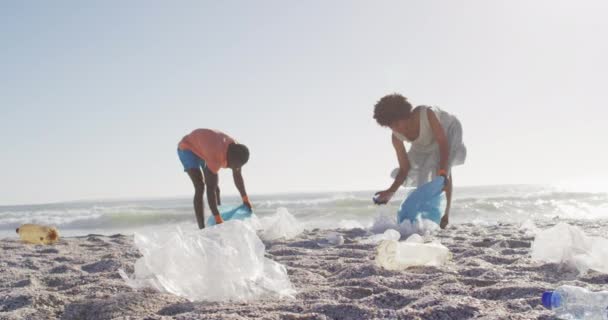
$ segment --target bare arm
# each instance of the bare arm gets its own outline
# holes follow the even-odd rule
[[[430,109],[427,109],[427,115],[432,131],[437,142],[439,146],[440,155],[440,159],[439,170],[447,170],[448,158],[448,144],[447,137],[443,128],[434,112]]]
[[[388,190],[388,191],[392,192],[396,192],[400,186],[404,183],[407,177],[410,167],[409,159],[408,158],[406,149],[404,143],[393,135],[392,136],[392,143],[396,153],[399,165],[399,172],[396,177],[394,182]]]
[[[242,199],[243,199],[243,203],[251,209],[252,207],[250,202],[249,201],[245,187],[244,182],[244,180],[242,176],[242,168],[236,168],[232,170],[233,175],[233,179],[236,187],[240,194]]]
[[[217,201],[216,190],[218,183],[218,174],[211,172],[206,166],[203,171],[205,178],[205,182],[207,186],[207,198],[210,209],[215,216],[219,216],[219,211],[217,205]]]
[[[392,138],[392,143],[397,155],[398,160],[399,164],[399,171],[393,183],[389,189],[383,191],[377,192],[374,201],[377,204],[383,204],[387,203],[398,189],[405,181],[407,177],[410,167],[409,161],[405,147],[403,142],[398,139],[393,135]]]

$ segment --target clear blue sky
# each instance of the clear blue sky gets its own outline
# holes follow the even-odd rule
[[[414,104],[437,105],[461,118],[469,152],[466,165],[455,170],[456,185],[608,180],[606,131],[608,91],[608,2],[604,1],[281,1],[0,1],[0,147],[0,204],[44,202],[93,198],[174,196],[191,194],[191,185],[176,156],[176,143],[190,130],[201,127],[222,129],[251,147],[251,160],[244,170],[249,193],[374,189],[385,189],[390,183],[386,176],[397,163],[390,142],[390,132],[377,126],[371,116],[374,103],[384,94],[397,91],[407,96]],[[226,193],[235,192],[228,172],[220,176]]]

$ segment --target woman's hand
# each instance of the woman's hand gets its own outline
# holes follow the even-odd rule
[[[375,204],[381,205],[379,204],[384,204],[388,203],[391,199],[395,192],[393,192],[389,190],[383,190],[385,191],[380,191],[375,194],[374,200]]]

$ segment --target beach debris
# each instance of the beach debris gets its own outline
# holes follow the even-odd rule
[[[604,273],[608,273],[608,239],[600,237],[594,237],[586,235],[582,229],[562,222],[551,228],[544,230],[538,232],[531,246],[531,255],[533,260],[541,262],[562,264],[571,267],[575,268],[581,273],[586,273],[589,269]]]
[[[448,248],[437,242],[424,243],[422,238],[419,234],[414,234],[404,242],[400,242],[395,240],[388,240],[382,241],[378,247],[375,261],[380,266],[389,270],[403,270],[413,266],[441,266],[451,259],[451,254]]]
[[[118,271],[128,285],[134,288],[150,287],[160,291],[187,298],[191,301],[246,301],[269,298],[290,298],[294,296],[295,291],[288,277],[286,269],[283,265],[265,257],[265,246],[254,230],[250,225],[239,220],[233,220],[214,227],[184,232],[178,227],[169,232],[134,233],[135,244],[143,256],[136,261],[133,274],[129,277],[123,270]]]
[[[383,233],[387,230],[392,229],[399,231],[399,232],[403,238],[409,238],[412,234],[429,235],[440,229],[438,224],[430,220],[419,218],[413,222],[408,220],[403,221],[400,225],[397,222],[396,217],[383,214],[379,214],[374,220],[374,222],[369,231],[375,234],[379,234]]]
[[[541,231],[535,224],[533,220],[529,219],[528,219],[521,225],[520,229],[525,235],[530,236],[534,236]]]
[[[554,291],[547,291],[542,296],[542,302],[545,307],[554,311],[559,318],[566,319],[608,319],[608,291],[593,292],[584,288],[575,286],[565,285],[559,287]]]
[[[58,230],[54,227],[52,227],[34,224],[24,224],[15,230],[19,235],[20,239],[24,242],[34,244],[51,244],[56,243],[59,239],[59,234]]]
[[[374,219],[373,223],[369,230],[370,231],[375,234],[381,234],[390,229],[396,229],[394,230],[400,229],[395,216],[384,214],[378,214]]]
[[[263,217],[259,219],[262,228],[261,233],[261,238],[268,241],[271,240],[275,240],[280,238],[291,239],[303,232],[304,228],[290,212],[285,208],[282,207],[277,209],[276,213],[274,215],[267,217]]]
[[[373,235],[369,237],[362,240],[361,243],[370,243],[375,244],[385,240],[393,240],[398,241],[401,237],[401,233],[393,229],[387,229],[384,233]]]
[[[403,221],[399,226],[399,230],[403,237],[409,237],[412,235],[420,235],[424,236],[431,235],[433,232],[441,230],[440,229],[439,225],[433,221],[425,219],[420,219],[420,218],[413,222],[407,220]]]
[[[341,220],[338,224],[338,228],[343,229],[364,229],[365,227],[361,222],[354,220]]]
[[[344,239],[343,235],[337,232],[331,232],[325,237],[327,238],[317,243],[321,247],[323,247],[336,246],[344,244]]]

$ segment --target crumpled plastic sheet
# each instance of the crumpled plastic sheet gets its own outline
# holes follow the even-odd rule
[[[403,238],[407,238],[413,234],[425,235],[429,235],[440,229],[439,225],[430,220],[419,218],[413,222],[406,220],[399,225],[396,220],[396,217],[384,214],[381,214],[375,217],[372,227],[368,230],[375,234],[380,234],[389,229],[393,229],[399,231],[399,232]]]
[[[187,298],[191,301],[246,301],[269,298],[294,298],[295,292],[284,266],[264,256],[265,247],[254,228],[246,222],[235,220],[201,230],[183,231],[177,227],[166,232],[135,233],[135,244],[143,256],[136,261],[134,274],[129,277],[124,271],[120,270],[121,275],[132,288],[150,287],[162,292],[166,292]]]
[[[282,238],[285,239],[291,239],[303,232],[304,228],[300,222],[285,208],[278,208],[275,214],[271,216],[263,217],[259,218],[259,222],[261,226],[260,234],[261,238],[268,241]]]
[[[531,248],[532,260],[543,262],[563,264],[575,268],[581,273],[586,273],[589,269],[604,273],[608,273],[608,239],[600,237],[587,236],[581,228],[564,223],[560,223],[551,228],[537,232],[536,236]]]
[[[401,238],[401,234],[397,230],[391,229],[387,229],[384,233],[378,234],[373,235],[364,239],[360,241],[361,243],[372,244],[376,244],[382,242],[380,241],[388,240],[392,240],[397,241]]]

